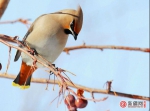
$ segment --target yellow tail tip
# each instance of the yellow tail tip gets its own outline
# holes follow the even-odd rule
[[[12,86],[19,87],[21,89],[27,89],[31,86],[27,85],[28,86],[16,84],[15,82],[12,82]]]

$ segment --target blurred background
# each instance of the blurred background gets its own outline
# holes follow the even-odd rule
[[[78,41],[74,41],[74,38],[70,35],[66,46],[75,46],[80,45],[84,42],[88,45],[111,45],[135,47],[148,48],[149,46],[149,0],[88,0],[44,0],[11,0],[1,20],[1,21],[14,20],[20,18],[27,19],[31,19],[31,23],[39,16],[46,13],[49,13],[64,9],[76,9],[79,3],[82,8],[84,15],[84,20],[82,29],[78,37]],[[63,52],[55,62],[56,66],[67,70],[77,75],[78,76],[74,76],[68,73],[68,75],[73,82],[82,85],[94,88],[105,89],[104,85],[106,81],[113,80],[112,86],[112,90],[125,93],[134,94],[145,96],[149,96],[149,53],[137,51],[113,50],[106,49],[102,51],[93,49],[83,49],[79,50],[70,51],[70,56]],[[11,85],[13,80],[10,79],[0,78],[0,110],[3,111],[67,111],[66,105],[63,102],[57,106],[57,99],[51,104],[50,104],[53,99],[58,96],[59,87],[55,84],[55,89],[53,92],[53,85],[49,85],[48,90],[45,90],[47,84],[32,83],[30,88],[26,90],[22,90]],[[112,96],[104,94],[95,94],[95,98],[99,99],[108,96],[108,99],[105,101],[96,103],[89,101],[87,107],[83,109],[79,109],[78,111],[142,111],[148,111],[149,107],[149,102],[147,102],[146,108],[124,108],[124,109],[120,107],[120,101],[124,100],[127,101],[140,101],[137,100],[115,96]],[[21,41],[27,31],[27,27],[20,22],[12,24],[0,24],[0,33],[5,34],[11,36],[19,36]],[[1,62],[3,67],[1,73],[5,72],[7,64],[9,48],[0,42],[0,64]],[[16,50],[13,48],[11,55],[11,62],[7,73],[17,75],[20,69],[21,59],[17,62],[13,62]],[[44,78],[48,79],[49,76],[47,72],[46,73],[44,68],[42,69],[38,69],[33,75],[34,78]],[[91,94],[85,92],[84,96],[91,99]]]

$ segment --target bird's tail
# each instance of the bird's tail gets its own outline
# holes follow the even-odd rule
[[[21,69],[15,80],[13,81],[12,85],[15,86],[16,86],[22,89],[26,89],[30,87],[30,85],[32,74],[36,69],[34,69],[30,66],[26,65],[26,63],[22,61]]]

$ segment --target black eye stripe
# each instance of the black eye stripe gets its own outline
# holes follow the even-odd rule
[[[70,24],[71,29],[74,30],[75,20],[73,20]]]
[[[65,34],[72,34],[70,30],[68,29],[64,29]]]

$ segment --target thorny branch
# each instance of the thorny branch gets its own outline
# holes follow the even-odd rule
[[[10,48],[14,48],[19,50],[25,53],[29,56],[35,61],[33,62],[37,62],[41,64],[47,68],[51,70],[50,71],[54,73],[58,80],[53,81],[55,80],[38,79],[32,79],[32,82],[41,83],[43,83],[58,84],[60,88],[60,91],[58,92],[62,93],[66,90],[72,93],[77,96],[75,92],[68,87],[69,86],[73,87],[77,89],[83,89],[83,90],[91,93],[92,95],[92,99],[85,98],[83,99],[91,100],[96,102],[97,101],[101,101],[104,99],[100,99],[98,100],[94,99],[93,93],[99,93],[113,95],[118,96],[131,98],[136,99],[138,99],[150,101],[150,98],[148,97],[141,96],[137,95],[128,94],[112,91],[111,90],[111,85],[112,81],[108,81],[107,84],[107,90],[96,89],[83,86],[76,84],[73,83],[67,76],[65,77],[60,73],[66,70],[60,69],[61,70],[56,70],[56,68],[50,63],[43,58],[43,59],[43,61],[37,60],[36,57],[30,54],[28,50],[30,49],[26,50],[17,46],[13,45],[7,42],[15,43],[24,47],[27,47],[18,40],[18,37],[12,37],[5,35],[0,34],[0,42],[1,42],[6,45]],[[68,47],[64,49],[65,53],[67,51],[83,48],[89,48],[104,49],[102,48],[115,49],[105,46],[90,46],[92,47],[86,46],[85,44],[82,46]],[[129,47],[131,48],[117,48],[120,49],[131,50],[131,49],[139,51],[149,52],[150,49],[146,48],[135,48]],[[0,77],[13,79],[16,77],[13,75],[0,74]],[[119,46],[115,46],[115,48],[117,47]],[[47,62],[45,63],[46,62],[42,62],[45,61]],[[105,97],[104,101],[106,99]],[[122,45],[121,47],[123,47]]]

